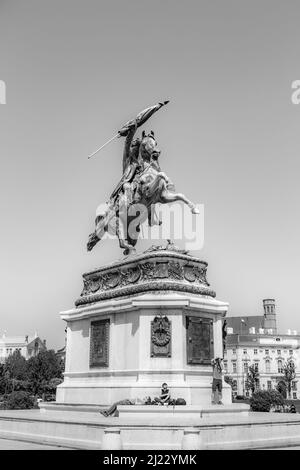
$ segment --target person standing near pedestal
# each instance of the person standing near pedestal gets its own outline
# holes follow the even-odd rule
[[[211,361],[212,366],[213,370],[212,394],[212,404],[223,404],[221,400],[222,400],[222,363],[223,359],[217,357]]]

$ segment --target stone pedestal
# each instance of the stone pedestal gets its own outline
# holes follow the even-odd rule
[[[122,261],[83,275],[84,289],[74,309],[61,313],[61,318],[67,322],[66,367],[64,381],[57,389],[57,402],[64,403],[97,404],[108,404],[128,398],[132,399],[159,396],[162,382],[167,382],[173,398],[184,398],[188,405],[209,405],[211,400],[212,369],[210,363],[212,357],[223,357],[222,332],[222,318],[226,315],[228,304],[217,300],[206,279],[207,264],[192,256],[175,251],[157,250],[130,257]],[[224,383],[223,403],[231,404],[231,389]]]

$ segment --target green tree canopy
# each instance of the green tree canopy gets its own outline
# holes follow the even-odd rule
[[[283,379],[286,384],[289,398],[291,398],[291,392],[292,382],[296,377],[296,369],[295,364],[292,358],[289,358],[285,363],[283,367],[283,371],[284,375]]]
[[[15,350],[6,360],[3,369],[3,375],[9,379],[20,380],[26,380],[27,376],[27,372],[26,361],[24,357],[21,354],[19,350]]]
[[[232,377],[228,375],[225,375],[224,377],[224,381],[231,386],[232,389],[233,387],[234,382]]]
[[[259,381],[259,373],[258,371],[255,367],[255,365],[251,365],[248,369],[247,377],[246,382],[246,388],[251,390],[252,393],[254,393],[258,387]]]
[[[33,392],[37,393],[40,388],[43,388],[44,385],[52,379],[57,378],[62,378],[62,370],[60,362],[57,357],[53,350],[39,352],[37,356],[30,358],[27,362],[27,368],[28,378],[32,384]]]

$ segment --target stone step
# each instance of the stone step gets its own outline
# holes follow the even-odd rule
[[[212,405],[208,406],[190,405],[175,406],[151,405],[136,405],[132,406],[118,405],[117,409],[120,417],[124,418],[149,419],[155,418],[159,419],[170,418],[192,418],[194,419],[215,416],[221,417],[220,416],[238,415],[248,416],[250,408],[248,404],[233,404],[229,405]]]
[[[296,446],[300,445],[300,414],[270,413],[256,413],[250,412],[248,416],[241,413],[222,415],[217,413],[213,416],[205,416],[200,418],[193,415],[189,417],[177,415],[177,419],[166,414],[161,415],[160,419],[150,415],[143,418],[125,417],[104,418],[100,413],[67,411],[53,411],[41,412],[37,410],[24,410],[16,411],[2,410],[0,414],[0,438],[66,447],[73,449],[102,449],[104,445],[106,434],[116,434],[124,449],[136,450],[141,449],[171,449],[175,450],[186,449],[187,434],[199,435],[199,449],[251,449]]]

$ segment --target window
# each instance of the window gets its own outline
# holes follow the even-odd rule
[[[297,399],[297,393],[295,392],[293,392],[293,399]]]
[[[292,355],[293,355],[293,350],[289,350],[289,354]]]
[[[272,382],[271,381],[267,381],[267,390],[270,391],[272,390]]]
[[[278,363],[278,373],[283,373],[283,371],[282,360],[279,360]]]
[[[266,349],[265,351],[265,355],[267,355],[268,357],[269,353],[269,349]]]
[[[245,354],[247,354],[247,349],[243,349],[243,354],[247,355]]]
[[[297,382],[293,381],[292,384],[292,390],[295,391],[297,390]]]
[[[236,349],[234,349],[236,348],[232,349],[232,354],[236,354]]]
[[[237,390],[237,380],[233,380],[232,383],[232,390],[235,391]]]
[[[281,350],[277,350],[277,355],[281,355]]]
[[[236,362],[234,362],[232,363],[233,369],[233,373],[236,373],[237,371],[237,366]]]
[[[270,373],[270,360],[267,359],[265,362],[266,368],[266,373]]]
[[[256,349],[254,349],[254,353],[255,355],[258,354],[258,350]]]
[[[244,364],[244,373],[246,373],[247,375],[248,371],[248,364],[246,361]]]
[[[228,365],[227,361],[224,361],[224,369],[227,374],[228,372]]]
[[[257,371],[258,373],[259,369],[259,363],[258,362],[254,362],[254,367],[255,371]]]

